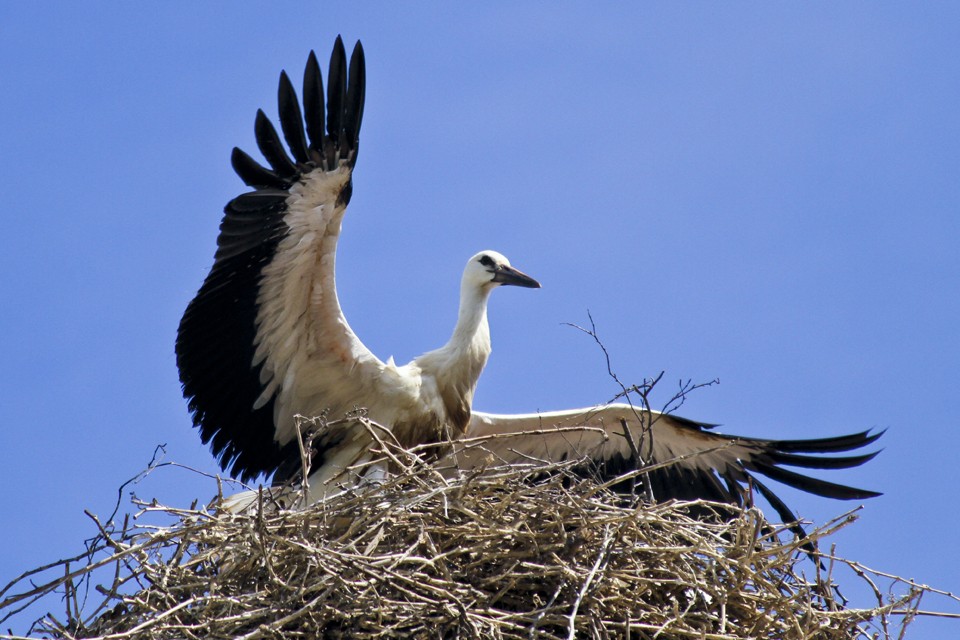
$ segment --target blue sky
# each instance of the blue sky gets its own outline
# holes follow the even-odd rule
[[[663,401],[679,379],[722,382],[688,397],[682,415],[722,424],[726,432],[775,438],[816,437],[884,427],[883,454],[864,467],[831,478],[882,491],[835,540],[840,554],[876,568],[960,592],[960,559],[950,546],[960,524],[955,494],[960,479],[957,390],[960,373],[960,57],[960,9],[953,3],[657,4],[487,3],[481,11],[438,2],[341,8],[324,4],[175,3],[153,6],[107,3],[4,3],[0,9],[0,113],[4,227],[0,237],[0,342],[0,451],[4,453],[0,583],[27,568],[73,553],[94,530],[82,510],[109,515],[120,484],[144,468],[156,444],[166,443],[167,459],[213,473],[216,464],[191,427],[179,387],[172,346],[179,317],[210,267],[222,205],[245,188],[228,166],[234,144],[254,154],[253,123],[257,107],[276,116],[276,81],[282,68],[298,79],[311,47],[325,60],[336,35],[365,43],[368,81],[362,145],[337,263],[341,302],[353,327],[375,354],[403,361],[445,342],[455,320],[459,276],[465,259],[480,249],[495,248],[544,284],[543,289],[498,291],[490,308],[494,350],[474,403],[482,411],[515,412],[569,408],[606,401],[617,391],[592,340],[563,323],[586,323],[590,311],[620,377],[633,383],[664,371]],[[216,491],[210,480],[167,467],[136,487],[138,496],[183,505]],[[783,490],[788,501],[804,517],[821,523],[852,506]],[[910,638],[955,636],[960,623],[921,619]]]

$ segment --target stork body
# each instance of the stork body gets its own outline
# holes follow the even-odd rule
[[[311,52],[304,76],[303,113],[289,78],[282,72],[278,96],[281,128],[290,156],[262,110],[256,120],[257,143],[270,168],[263,167],[244,152],[234,148],[233,167],[252,189],[227,204],[212,269],[182,318],[177,337],[177,360],[184,391],[196,425],[224,469],[243,480],[272,475],[278,484],[295,477],[302,467],[294,416],[323,416],[335,426],[318,435],[311,464],[311,499],[321,499],[348,471],[372,460],[375,439],[352,415],[360,409],[402,446],[451,444],[439,467],[447,472],[481,467],[493,460],[511,464],[578,459],[607,476],[641,464],[654,466],[646,476],[656,498],[705,498],[743,504],[743,483],[753,483],[786,521],[796,518],[783,502],[754,476],[759,474],[818,495],[842,499],[866,498],[878,494],[812,478],[783,468],[787,466],[825,469],[858,466],[876,454],[841,457],[816,455],[859,449],[880,437],[866,432],[833,438],[781,441],[755,439],[711,433],[712,425],[622,405],[513,416],[483,414],[472,410],[473,393],[491,350],[486,304],[492,291],[500,285],[540,287],[496,251],[483,251],[469,258],[461,279],[458,321],[447,344],[402,366],[376,358],[354,333],[340,309],[335,282],[336,247],[353,184],[363,110],[365,79],[363,52],[358,42],[348,68],[342,41],[338,38],[331,57],[326,97],[317,59]]]

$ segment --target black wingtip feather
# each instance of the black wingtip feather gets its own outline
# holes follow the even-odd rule
[[[790,508],[770,489],[752,474],[747,473],[746,476],[749,484],[756,488],[764,498],[775,510],[783,523],[796,523],[799,519]],[[806,536],[804,531],[802,537]]]
[[[768,454],[769,459],[777,464],[782,464],[797,467],[820,469],[838,469],[851,468],[862,465],[877,456],[882,450],[855,456],[825,457],[819,457],[774,451]]]
[[[295,178],[299,172],[288,156],[274,127],[262,109],[258,109],[255,121],[255,136],[260,151],[271,166],[275,173],[288,180]]]
[[[756,488],[764,498],[774,509],[782,522],[788,525],[791,531],[804,541],[802,548],[813,557],[817,550],[815,543],[809,539],[805,530],[799,522],[798,518],[788,506],[771,490],[754,476],[747,474],[750,484]]]
[[[325,133],[325,119],[324,90],[322,74],[315,52],[310,51],[304,73],[304,113],[310,148],[322,152]]]
[[[234,147],[231,156],[231,164],[234,170],[244,183],[253,188],[272,188],[285,189],[289,188],[289,183],[272,171],[264,167],[241,149]]]
[[[776,441],[776,447],[779,451],[788,452],[815,453],[843,452],[868,446],[880,438],[887,430],[883,430],[871,435],[869,430],[846,435],[825,438],[813,439]]]
[[[346,158],[351,164],[355,161],[358,150],[359,131],[361,127],[365,100],[365,61],[363,49],[359,40],[355,46],[351,56],[349,71],[349,85],[347,89],[343,128],[341,142],[341,156]]]
[[[309,160],[309,156],[303,119],[295,90],[286,72],[282,71],[280,77],[278,89],[278,107],[281,126],[285,139],[297,163],[306,164]]]
[[[756,471],[772,479],[787,485],[819,496],[841,500],[865,499],[882,495],[876,492],[847,486],[826,481],[811,477],[778,467],[776,465],[760,461],[754,461],[751,467]]]
[[[338,35],[331,56],[328,74],[327,95],[327,129],[332,145],[325,145],[328,166],[336,168],[340,140],[343,127],[343,110],[346,98],[346,84],[347,78],[346,55],[342,40]]]

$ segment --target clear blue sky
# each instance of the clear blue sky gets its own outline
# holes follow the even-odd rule
[[[234,144],[254,153],[253,122],[257,107],[276,116],[276,81],[282,68],[298,79],[311,47],[325,60],[337,33],[366,46],[368,83],[361,151],[338,259],[341,300],[352,326],[375,354],[403,361],[446,341],[455,320],[458,282],[464,260],[479,249],[496,248],[544,284],[543,289],[498,291],[490,309],[495,350],[476,397],[477,409],[506,412],[563,409],[606,401],[617,391],[594,344],[564,322],[585,323],[590,310],[621,378],[634,382],[666,370],[663,394],[679,378],[722,382],[689,398],[682,414],[722,424],[726,432],[777,438],[814,437],[884,427],[883,453],[867,466],[831,477],[886,493],[866,505],[859,521],[834,538],[841,554],[877,568],[960,592],[960,556],[956,555],[960,354],[960,6],[954,3],[655,4],[489,3],[474,11],[439,2],[347,8],[322,3],[173,3],[163,6],[105,3],[4,3],[0,8],[0,178],[3,188],[0,277],[0,450],[3,454],[0,541],[0,583],[25,569],[77,551],[93,529],[81,510],[110,514],[118,486],[145,466],[156,444],[167,443],[167,459],[212,472],[215,463],[192,428],[179,389],[173,347],[178,318],[211,264],[222,206],[244,188],[228,166]],[[181,505],[214,493],[209,480],[169,467],[135,488],[139,496]],[[805,517],[822,522],[851,506],[784,490],[785,497]],[[960,623],[928,620],[915,624],[912,639],[956,636]]]

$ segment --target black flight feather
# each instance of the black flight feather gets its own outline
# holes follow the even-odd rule
[[[352,165],[355,161],[358,150],[356,144],[362,120],[365,98],[365,61],[362,47],[358,41],[351,55],[349,78],[349,84],[346,96],[344,118],[340,141],[341,157]]]
[[[242,150],[235,146],[231,155],[231,163],[234,170],[241,179],[249,186],[256,188],[266,188],[271,187],[281,189],[287,189],[290,185],[287,181],[283,180],[274,172],[264,167]]]
[[[776,464],[781,464],[798,467],[820,469],[841,469],[859,466],[870,460],[880,453],[879,450],[871,453],[854,456],[826,457],[819,457],[786,453],[775,451],[768,454],[769,459]]]
[[[258,110],[256,115],[255,126],[256,141],[261,152],[276,174],[287,180],[295,178],[299,173],[297,168],[287,155],[282,143],[274,127],[262,110]]]
[[[281,72],[278,90],[278,112],[282,130],[286,141],[295,160],[301,164],[306,164],[309,160],[309,156],[303,119],[295,91],[289,78],[285,72]]]
[[[309,55],[304,74],[304,114],[310,149],[316,150],[322,153],[325,134],[324,90],[322,75],[315,53],[311,51]]]
[[[343,122],[343,108],[346,96],[346,57],[342,40],[338,35],[331,57],[328,75],[327,98],[327,126],[329,138],[325,140],[324,149],[328,168],[332,169],[338,167],[339,154],[338,154]]]
[[[879,496],[879,493],[838,484],[803,475],[766,462],[757,461],[750,465],[756,471],[772,479],[787,485],[819,496],[843,500],[863,499]]]
[[[176,350],[181,382],[195,425],[199,427],[202,441],[209,443],[222,468],[245,480],[275,469],[283,459],[273,438],[273,401],[254,411],[252,405],[261,392],[260,366],[254,367],[256,302],[260,275],[287,230],[282,217],[286,210],[285,198],[250,198],[252,194],[238,197],[226,206],[214,265],[197,295],[188,306],[179,326]],[[249,215],[255,206],[262,221],[257,225],[249,225]]]
[[[776,449],[785,452],[820,453],[849,451],[871,444],[881,437],[885,432],[885,430],[872,434],[868,430],[861,432],[840,436],[815,439],[776,441]]]

